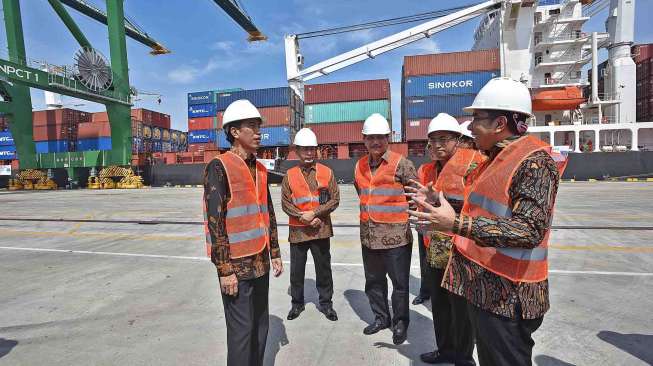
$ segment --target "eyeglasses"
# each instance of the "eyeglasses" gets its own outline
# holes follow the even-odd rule
[[[458,138],[456,137],[448,136],[450,137],[446,137],[430,138],[428,140],[429,142],[432,146],[437,144],[442,145],[443,145],[452,140],[456,140]]]

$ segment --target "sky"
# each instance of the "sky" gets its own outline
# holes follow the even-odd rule
[[[211,0],[125,0],[125,13],[149,34],[171,50],[172,54],[151,56],[148,48],[128,38],[127,43],[131,85],[144,93],[161,94],[161,103],[157,104],[157,97],[144,95],[134,106],[160,111],[172,115],[172,128],[187,130],[187,92],[239,87],[246,89],[286,86],[284,35],[415,14],[474,3],[474,0],[412,0],[405,1],[383,0],[240,0],[255,23],[269,38],[267,42],[248,43],[246,33]],[[473,44],[473,33],[478,23],[478,18],[439,33],[434,36],[314,80],[310,83],[389,78],[391,85],[393,130],[400,131],[401,68],[404,56],[409,55],[470,50]],[[63,65],[73,65],[73,57],[79,46],[49,5],[47,0],[21,0],[27,57]],[[299,43],[308,66],[412,26],[411,24],[304,40]],[[109,57],[107,27],[71,10],[71,14],[94,47]],[[653,26],[646,16],[653,13],[653,0],[636,0],[635,43],[653,43]],[[63,97],[67,107],[94,112],[104,110],[104,105]],[[605,10],[585,24],[584,31],[604,31]],[[45,108],[42,91],[32,90],[34,110]],[[0,42],[0,57],[6,58],[6,37],[3,33]],[[86,0],[102,8],[104,0]],[[0,28],[4,34],[4,19]]]

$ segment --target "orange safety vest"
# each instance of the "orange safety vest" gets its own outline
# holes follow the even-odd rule
[[[376,170],[373,175],[369,165],[369,155],[364,156],[357,162],[355,170],[355,180],[359,189],[360,207],[360,221],[365,222],[370,220],[380,223],[406,223],[408,220],[408,203],[404,194],[404,190],[403,185],[395,181],[395,176],[398,165],[403,156],[395,152],[387,151],[388,160],[383,160],[381,164]]]
[[[417,175],[418,175],[418,179],[422,185],[426,186],[430,183],[434,183],[438,180],[438,175],[437,162],[435,161],[422,164],[418,170]],[[423,238],[423,243],[426,248],[429,248],[431,239],[429,235],[425,232],[419,232]]]
[[[330,168],[317,162],[315,166],[316,172],[317,188],[315,191],[311,191],[307,182],[299,166],[293,167],[287,171],[289,185],[293,204],[301,211],[311,211],[319,206],[319,189],[327,189],[332,176],[332,172]],[[296,217],[289,217],[289,226],[309,226],[301,223]]]
[[[505,147],[487,167],[482,171],[469,188],[469,193],[465,200],[462,213],[472,217],[484,216],[492,218],[501,217],[508,218],[512,216],[511,206],[511,199],[508,192],[515,172],[526,158],[536,151],[545,151],[551,154],[551,147],[542,141],[530,135],[521,138]],[[550,232],[547,228],[543,240],[534,248],[507,248],[481,247],[472,240],[461,236],[456,235],[454,239],[456,250],[468,259],[496,274],[515,282],[538,282],[544,280],[548,277],[548,240]]]
[[[227,204],[226,216],[226,231],[230,247],[230,258],[238,258],[250,256],[259,253],[269,245],[269,230],[270,222],[268,210],[267,169],[260,163],[256,161],[256,182],[253,178],[248,167],[242,158],[231,152],[227,152],[216,157],[222,162],[227,176],[231,198]],[[210,256],[210,238],[208,234],[208,225],[204,229],[207,236],[207,252]]]

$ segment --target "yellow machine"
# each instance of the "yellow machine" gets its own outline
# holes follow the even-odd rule
[[[98,176],[92,176],[88,178],[88,189],[113,189],[117,188],[122,189],[133,189],[144,188],[142,177],[136,176],[131,168],[125,168],[117,166],[111,166],[101,170]],[[119,178],[118,183],[114,180]]]
[[[58,186],[47,174],[42,171],[31,169],[26,169],[17,174],[16,179],[10,180],[9,189],[12,190],[18,190],[22,189],[27,190],[56,190]]]

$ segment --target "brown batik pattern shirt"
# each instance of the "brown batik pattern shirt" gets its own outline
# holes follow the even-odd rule
[[[509,193],[512,198],[512,218],[503,218],[471,217],[461,214],[455,219],[454,228],[461,227],[465,229],[455,233],[472,239],[481,246],[524,248],[533,248],[539,245],[551,223],[554,204],[559,182],[559,174],[555,163],[547,152],[539,151],[530,155],[518,168],[512,180]],[[465,298],[472,304],[482,309],[504,317],[530,319],[541,318],[550,308],[549,297],[548,280],[532,283],[514,282],[493,273],[466,258],[454,249],[444,277],[442,286],[448,290]],[[515,139],[509,139],[498,144],[488,155],[492,160],[506,146]],[[473,171],[472,176],[480,173]]]
[[[239,280],[246,280],[260,277],[268,273],[270,268],[270,258],[280,258],[276,219],[270,193],[268,188],[268,211],[270,219],[269,235],[270,239],[270,251],[266,248],[261,252],[251,256],[240,258],[231,258],[229,244],[226,229],[226,216],[227,204],[231,197],[229,190],[229,186],[226,172],[221,161],[214,158],[206,167],[204,177],[204,197],[207,209],[208,225],[211,242],[211,260],[216,267],[219,276],[224,277],[235,273]],[[254,179],[256,174],[256,159],[253,155],[245,160]]]
[[[392,224],[386,223],[377,223],[370,220],[367,222],[360,222],[360,236],[361,244],[370,249],[389,249],[411,244],[413,239],[411,229],[408,221],[405,223]],[[404,186],[408,185],[411,179],[417,180],[416,170],[412,162],[405,158],[401,158],[395,174],[395,181]],[[373,174],[381,163],[380,160],[375,166],[370,159],[370,168]],[[387,162],[389,153],[387,151],[381,158]],[[358,193],[360,193],[359,187],[355,185]]]
[[[289,226],[289,237],[288,241],[291,243],[299,243],[312,240],[329,238],[333,236],[333,230],[330,215],[339,205],[339,189],[333,173],[327,187],[329,195],[329,200],[325,203],[320,205],[314,209],[316,217],[320,218],[323,224],[316,228],[309,226]],[[288,174],[283,178],[282,185],[282,210],[289,216],[299,219],[301,216],[301,211],[292,203],[292,193],[288,179]],[[311,191],[317,190],[318,185],[316,177],[316,169],[314,163],[307,167],[300,167],[302,173]]]

